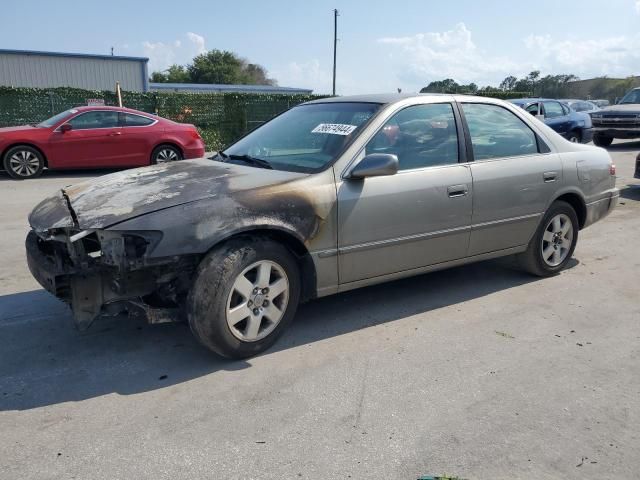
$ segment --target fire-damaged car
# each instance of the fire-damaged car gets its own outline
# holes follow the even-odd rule
[[[299,302],[359,287],[480,260],[515,254],[524,268],[537,276],[555,275],[567,265],[575,249],[579,231],[607,215],[616,204],[615,167],[604,149],[569,142],[520,108],[498,100],[466,96],[426,95],[377,95],[316,100],[290,109],[209,159],[186,160],[112,174],[60,190],[36,206],[29,217],[31,228],[26,240],[28,264],[35,278],[49,291],[71,305],[77,325],[85,329],[101,314],[144,314],[152,324],[186,319],[196,337],[211,350],[228,357],[246,357],[268,349],[292,320]]]

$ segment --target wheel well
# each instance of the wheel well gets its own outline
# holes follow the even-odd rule
[[[19,142],[10,145],[5,148],[0,155],[0,168],[4,169],[4,155],[11,149],[15,147],[22,146],[27,146],[36,150],[41,154],[44,162],[44,166],[48,168],[48,161],[46,156],[44,152],[38,147],[36,145],[24,142]]]
[[[245,237],[249,237],[253,238],[260,237],[269,239],[285,246],[294,256],[300,268],[302,284],[301,287],[301,302],[313,299],[316,295],[317,280],[315,266],[311,257],[305,245],[293,235],[280,230],[270,229],[255,229],[257,230],[244,231],[227,238],[212,246],[213,249],[230,240]]]
[[[581,230],[585,223],[587,214],[586,207],[584,200],[577,194],[573,193],[567,193],[557,198],[556,201],[560,200],[565,202],[571,205],[575,211],[578,218],[579,226]]]
[[[181,147],[177,144],[173,142],[168,141],[164,141],[156,145],[152,150],[151,157],[153,157],[153,152],[160,147],[165,146],[170,146],[176,149],[180,152],[181,156],[184,157],[184,153]]]

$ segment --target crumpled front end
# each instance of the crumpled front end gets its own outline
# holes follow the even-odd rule
[[[75,215],[62,193],[46,200],[36,207],[30,216],[31,229],[26,239],[27,262],[32,275],[45,289],[71,306],[76,324],[80,330],[87,329],[97,317],[103,314],[118,314],[124,311],[134,314],[144,314],[152,324],[178,320],[181,316],[181,306],[188,290],[189,281],[197,264],[197,258],[188,256],[177,257],[153,258],[148,257],[162,237],[162,233],[155,231],[123,231],[103,229],[80,230],[75,224]]]

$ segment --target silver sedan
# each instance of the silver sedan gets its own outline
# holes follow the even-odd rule
[[[435,95],[374,95],[323,99],[296,106],[257,129],[211,158],[171,163],[113,174],[59,191],[35,207],[29,218],[32,229],[27,238],[28,263],[34,276],[48,290],[70,304],[79,327],[86,328],[101,314],[125,311],[145,314],[151,323],[187,319],[195,336],[208,348],[227,357],[248,357],[269,348],[291,321],[300,302],[360,287],[504,255],[516,255],[522,266],[536,276],[559,274],[572,258],[580,230],[605,217],[616,204],[615,167],[604,149],[569,142],[526,112],[510,103],[483,97]]]

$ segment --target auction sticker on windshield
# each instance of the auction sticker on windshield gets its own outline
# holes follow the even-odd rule
[[[312,133],[322,133],[338,135],[343,135],[345,136],[351,134],[357,127],[357,126],[345,124],[328,124],[322,123],[315,127],[312,131]]]

